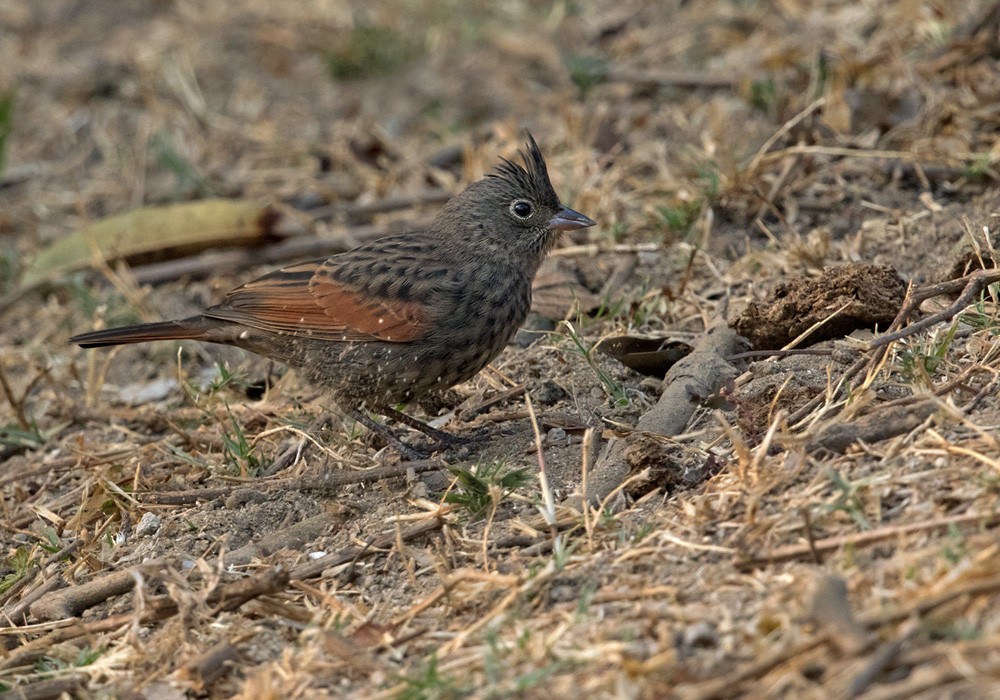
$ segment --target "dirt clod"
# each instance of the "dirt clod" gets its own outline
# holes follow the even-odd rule
[[[751,302],[732,326],[758,350],[776,350],[784,347],[817,324],[823,323],[801,341],[806,345],[846,335],[857,329],[888,325],[896,317],[905,296],[905,283],[889,265],[851,264],[828,268],[817,278],[800,277],[778,284],[765,300]]]

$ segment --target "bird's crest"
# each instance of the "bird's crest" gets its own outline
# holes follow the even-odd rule
[[[487,177],[493,177],[507,181],[516,188],[534,192],[542,198],[558,201],[549,178],[545,161],[537,144],[532,135],[528,132],[526,148],[518,152],[524,162],[524,167],[504,158],[494,173],[490,173]]]

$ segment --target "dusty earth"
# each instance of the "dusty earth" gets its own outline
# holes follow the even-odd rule
[[[43,3],[0,2],[0,488],[1,697],[633,697],[1000,698],[1000,420],[994,232],[1000,212],[1000,6],[975,0],[928,2],[411,2],[210,3],[178,0],[125,4],[54,0]],[[538,280],[535,313],[515,342],[479,377],[409,410],[471,440],[469,445],[405,464],[284,368],[233,349],[172,343],[84,352],[66,343],[75,331],[192,313],[230,288],[308,250],[323,255],[427,220],[445,198],[515,153],[527,128],[540,141],[562,199],[600,224],[563,241]],[[155,206],[231,199],[269,207],[269,235],[219,251],[158,243],[169,217]],[[30,285],[33,263],[59,242],[122,212],[138,211],[129,249],[105,246]]]

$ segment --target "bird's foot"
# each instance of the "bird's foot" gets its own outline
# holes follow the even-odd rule
[[[414,461],[427,459],[429,455],[405,443],[389,428],[373,419],[363,411],[352,409],[345,411],[356,421],[367,427],[370,431],[379,436],[404,459]]]
[[[375,409],[375,410],[390,419],[405,425],[422,433],[430,439],[437,449],[444,450],[458,447],[469,444],[472,439],[455,435],[434,427],[395,409],[386,406]]]

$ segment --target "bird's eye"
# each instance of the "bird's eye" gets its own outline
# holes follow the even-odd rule
[[[533,208],[531,203],[525,200],[515,200],[510,206],[510,210],[518,219],[527,219],[533,214]]]

